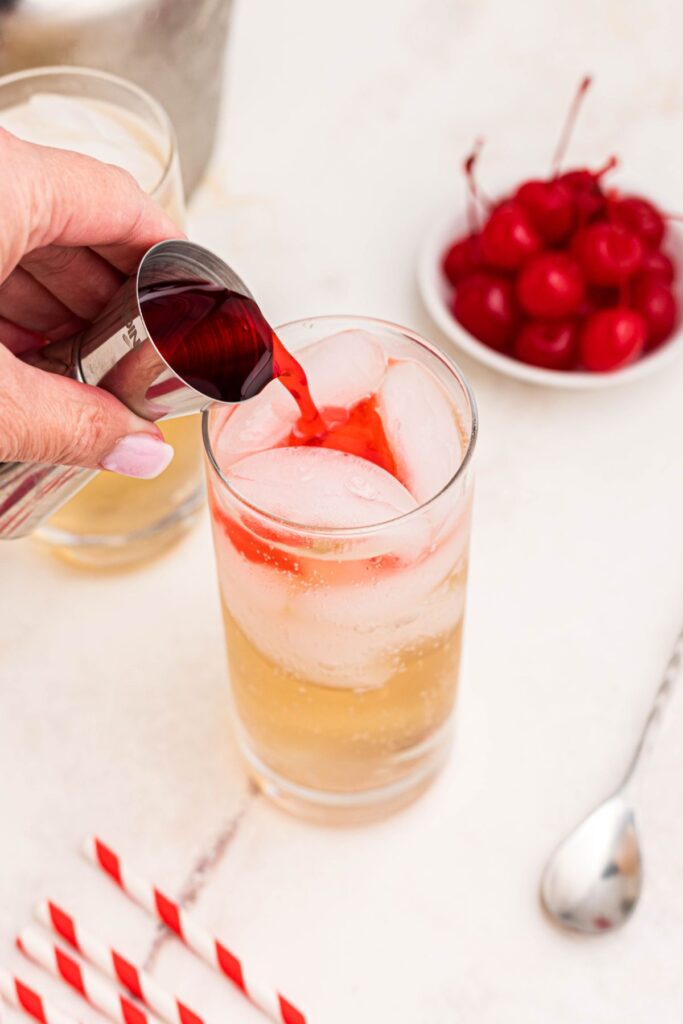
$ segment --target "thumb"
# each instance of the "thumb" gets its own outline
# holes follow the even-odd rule
[[[44,371],[19,361],[0,345],[0,460],[59,464],[106,469],[125,475],[147,479],[158,476],[169,464],[173,456],[173,448],[165,443],[156,425],[137,416],[111,394],[101,389]]]

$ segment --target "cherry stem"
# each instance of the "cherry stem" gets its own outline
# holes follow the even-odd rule
[[[557,175],[569,144],[584,97],[592,83],[592,75],[586,75],[580,83],[572,101],[553,157],[551,169],[552,175]]]
[[[595,182],[599,180],[612,170],[616,168],[619,162],[617,156],[613,155],[608,158],[608,159],[603,166],[596,171],[593,175]]]
[[[479,213],[480,207],[486,210],[491,204],[484,196],[476,180],[475,169],[484,144],[484,139],[480,137],[475,140],[472,152],[464,159],[463,168],[467,185],[468,197],[467,213],[469,230],[471,234],[477,233],[481,227]]]

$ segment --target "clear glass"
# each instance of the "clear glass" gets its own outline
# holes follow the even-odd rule
[[[0,74],[48,65],[84,65],[124,76],[147,90],[163,104],[172,119],[178,137],[185,191],[190,196],[205,172],[216,135],[227,40],[234,0],[1,0],[0,5]]]
[[[419,361],[439,378],[451,399],[465,455],[461,467],[439,494],[412,512],[375,527],[333,530],[315,529],[280,520],[247,503],[232,490],[215,458],[214,446],[235,408],[216,407],[204,414],[204,441],[207,454],[208,486],[237,739],[251,775],[268,795],[291,811],[331,822],[369,820],[409,802],[429,783],[447,754],[459,671],[468,556],[472,488],[471,460],[476,434],[476,411],[468,385],[453,363],[417,335],[396,325],[350,317],[326,317],[287,324],[277,332],[291,351],[351,327],[378,333],[392,356]]]
[[[132,171],[151,196],[165,209],[182,229],[184,218],[184,199],[174,130],[163,108],[142,89],[116,76],[88,69],[55,67],[22,72],[0,78],[0,124],[36,142],[102,155]],[[154,556],[182,535],[194,519],[204,497],[199,419],[196,415],[159,424],[166,439],[175,448],[175,457],[169,468],[156,480],[142,481],[102,472],[63,506],[35,536],[54,553],[76,564],[97,568],[123,565]],[[65,118],[56,125],[27,117],[22,105],[43,94],[76,98],[88,104],[88,121],[73,125]],[[115,116],[121,127],[122,146],[109,154],[110,139],[100,134],[101,118]]]

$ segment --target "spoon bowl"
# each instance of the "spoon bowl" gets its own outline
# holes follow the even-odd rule
[[[628,767],[619,788],[575,828],[551,856],[541,881],[541,899],[550,917],[561,927],[589,934],[604,934],[621,926],[629,919],[639,899],[643,877],[642,859],[631,797],[634,792],[633,782],[653,748],[659,728],[681,675],[683,663],[683,628],[677,638]]]
[[[638,901],[642,883],[642,862],[633,809],[621,793],[611,797],[585,818],[557,849],[548,862],[542,879],[541,898],[547,912],[562,926],[584,933],[601,933],[621,927],[630,917]]]

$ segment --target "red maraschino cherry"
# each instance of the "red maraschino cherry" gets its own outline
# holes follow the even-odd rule
[[[643,254],[638,270],[637,280],[647,277],[659,280],[663,283],[669,285],[673,282],[675,274],[675,269],[672,261],[665,253],[660,250],[646,250]]]
[[[455,295],[452,306],[452,310],[456,318],[471,334],[491,347],[500,350],[504,349],[511,340],[517,321],[517,313],[514,298],[514,290],[509,281],[502,277],[486,272],[477,272],[462,280]]]
[[[586,169],[578,169],[561,174],[557,180],[571,191],[576,217],[579,224],[586,224],[604,212],[606,205],[606,199],[599,183],[598,172],[592,172]]]
[[[610,201],[609,206],[610,217],[618,224],[622,226],[637,236],[646,249],[656,249],[660,246],[665,234],[666,226],[664,219],[655,206],[643,197],[633,195]]]
[[[515,194],[515,200],[523,206],[533,228],[546,242],[557,243],[565,239],[572,229],[575,219],[575,209],[572,191],[565,183],[556,179],[552,179],[548,181],[532,180],[523,183]]]
[[[518,299],[523,310],[534,317],[549,319],[559,319],[568,317],[577,311],[584,298],[584,283],[577,261],[566,253],[553,251],[539,254],[531,259],[521,272],[517,284]]]
[[[623,306],[598,311],[587,318],[580,339],[580,354],[581,360],[586,369],[596,372],[608,372],[627,366],[638,358],[644,349],[647,332],[647,326],[642,314]]]
[[[570,370],[577,362],[577,332],[575,322],[568,320],[558,320],[552,321],[532,320],[523,324],[519,330],[513,344],[513,354],[520,360],[529,364],[553,370]]]
[[[647,325],[647,349],[656,347],[672,334],[677,318],[677,303],[669,287],[663,282],[654,278],[645,277],[638,280],[634,283],[632,298],[632,305],[643,317]]]
[[[482,254],[486,263],[495,269],[514,270],[520,267],[535,253],[541,248],[540,238],[532,226],[523,206],[516,201],[506,201],[494,209],[482,230],[481,237]]]
[[[452,285],[456,286],[464,277],[483,266],[479,234],[471,234],[454,242],[446,251],[443,256],[442,265],[445,276]]]
[[[602,286],[615,286],[625,281],[638,270],[643,254],[643,247],[638,237],[626,229],[615,224],[602,222],[592,224],[578,232],[574,238],[572,248],[589,283]]]

